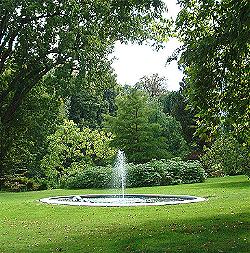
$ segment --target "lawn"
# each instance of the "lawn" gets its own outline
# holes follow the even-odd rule
[[[93,193],[111,193],[106,190],[51,190],[36,192],[28,192],[14,193],[0,192],[0,252],[7,253],[12,252],[17,253],[26,252],[105,252],[109,253],[130,252],[158,253],[169,252],[233,252],[237,253],[250,252],[250,181],[244,176],[229,177],[209,179],[204,183],[184,185],[128,189],[127,193],[143,193],[193,195],[207,198],[206,202],[167,206],[121,207],[87,207],[65,206],[43,204],[37,201],[40,198],[51,196]]]

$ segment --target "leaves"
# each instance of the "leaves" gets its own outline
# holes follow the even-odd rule
[[[106,115],[106,121],[105,123],[106,129],[114,134],[114,139],[112,143],[114,146],[125,151],[129,161],[137,163],[140,162],[147,162],[154,158],[158,159],[165,158],[169,158],[175,156],[184,156],[187,151],[187,146],[183,137],[180,124],[173,118],[171,116],[167,117],[162,111],[157,101],[150,99],[146,93],[136,89],[132,89],[123,94],[119,95],[116,100],[117,108],[117,112],[116,116],[112,116]]]
[[[198,133],[206,135],[208,140],[217,134],[222,124],[230,128],[232,132],[238,139],[242,143],[248,143],[249,130],[245,125],[246,118],[249,118],[249,97],[250,91],[248,70],[249,68],[249,47],[250,43],[249,16],[250,5],[248,0],[238,1],[229,0],[221,1],[202,1],[198,0],[194,1],[180,0],[182,9],[179,14],[176,24],[179,38],[183,43],[183,51],[179,62],[185,73],[185,90],[189,98],[189,102],[196,111],[200,114],[198,126]],[[203,129],[207,129],[205,134]]]
[[[49,146],[48,147],[48,153],[41,162],[42,166],[46,174],[53,184],[57,184],[62,176],[67,174],[80,164],[84,165],[105,164],[115,155],[115,150],[109,147],[109,144],[112,139],[111,135],[98,130],[92,130],[88,128],[83,128],[81,131],[74,122],[69,120],[64,120],[64,124],[59,126],[57,131],[53,134],[48,137]]]
[[[147,39],[155,39],[159,41],[160,28],[152,27],[152,22],[159,24],[164,23],[161,17],[161,13],[163,10],[163,3],[159,0],[129,1],[117,1],[111,0],[107,1],[91,0],[84,1],[80,0],[64,1],[60,2],[51,0],[39,1],[28,0],[24,2],[19,2],[12,0],[3,0],[0,5],[0,73],[4,78],[1,79],[0,94],[0,101],[4,106],[1,111],[1,120],[6,123],[11,121],[15,112],[20,106],[24,98],[30,91],[45,75],[52,71],[59,75],[61,79],[70,77],[75,70],[84,75],[89,72],[94,74],[91,76],[100,77],[105,71],[105,66],[111,66],[107,56],[110,52],[115,41],[118,40],[125,42],[129,40],[134,41],[143,41]],[[11,75],[8,74],[11,68]],[[154,33],[150,32],[154,29]]]
[[[157,97],[165,93],[166,91],[167,81],[165,77],[160,77],[157,73],[150,76],[143,76],[140,80],[135,86],[137,88],[145,91],[152,97]]]

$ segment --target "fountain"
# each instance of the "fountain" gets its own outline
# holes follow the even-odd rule
[[[88,194],[82,195],[64,196],[52,197],[40,199],[41,202],[51,204],[58,204],[78,206],[142,206],[163,205],[180,204],[198,202],[206,200],[203,198],[192,196],[165,195],[155,194],[125,194],[126,178],[126,161],[124,152],[119,150],[117,156],[113,172],[113,186],[116,188],[120,188],[121,194]]]
[[[125,195],[126,177],[126,167],[125,160],[126,160],[124,152],[120,150],[118,150],[118,152],[116,160],[113,171],[113,184],[114,188],[120,187],[121,189],[122,198],[124,199]]]

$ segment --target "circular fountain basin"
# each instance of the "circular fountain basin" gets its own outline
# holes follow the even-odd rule
[[[82,195],[62,196],[52,197],[40,199],[41,202],[51,204],[56,204],[78,206],[145,206],[164,205],[183,204],[204,201],[205,199],[200,197],[190,196],[167,195],[145,194],[125,194],[124,196],[121,194],[88,194],[86,195]]]

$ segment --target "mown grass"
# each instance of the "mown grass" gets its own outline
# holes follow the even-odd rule
[[[91,252],[142,252],[146,253],[153,252],[157,253],[166,252],[233,252],[237,253],[250,252],[250,181],[244,176],[231,177],[208,179],[205,183],[185,185],[128,189],[127,193],[148,193],[194,195],[208,198],[206,202],[169,206],[125,207],[85,207],[65,206],[42,204],[36,200],[50,196],[92,193],[107,193],[107,190],[55,190],[35,192],[14,193],[0,192],[0,251],[5,253],[14,252]]]

